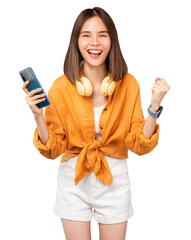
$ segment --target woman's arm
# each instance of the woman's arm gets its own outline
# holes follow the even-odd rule
[[[151,107],[151,108],[153,112],[157,112],[164,97],[169,90],[170,89],[170,85],[162,78],[156,78],[155,83],[153,86],[152,90]],[[148,116],[143,128],[143,133],[146,138],[151,138],[151,137],[155,131],[156,122],[156,118],[153,117],[149,115]]]
[[[153,134],[155,132],[156,122],[156,118],[154,118],[149,115],[148,116],[143,128],[143,133],[146,138],[150,138]]]
[[[43,89],[39,88],[34,90],[30,92],[27,90],[27,86],[29,83],[29,81],[26,81],[22,87],[26,94],[27,94],[25,99],[31,110],[34,116],[34,118],[36,122],[39,134],[39,137],[41,141],[44,145],[46,144],[49,138],[49,132],[46,123],[44,119],[43,112],[43,108],[39,109],[36,105],[37,104],[44,101],[45,99],[45,95],[44,93],[39,95],[37,94],[38,95],[34,95],[42,90]]]
[[[26,81],[23,86],[23,89],[27,95],[25,99],[29,106],[34,116],[37,126],[34,133],[33,142],[36,147],[42,155],[48,158],[53,159],[54,159],[61,155],[66,149],[67,144],[66,137],[65,129],[63,127],[57,112],[52,96],[49,93],[49,98],[51,102],[51,104],[45,108],[45,117],[43,114],[43,109],[36,106],[36,104],[41,102],[45,100],[45,94],[35,95],[43,89],[38,89],[32,90],[30,93],[26,88],[29,82],[30,81]]]
[[[41,116],[34,117],[36,122],[39,135],[39,137],[41,141],[45,146],[48,141],[49,137],[49,133],[46,122],[45,121],[43,115],[39,115]]]

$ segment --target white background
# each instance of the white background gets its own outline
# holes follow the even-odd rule
[[[191,46],[190,25],[191,21],[189,1],[165,0],[156,1],[152,0],[102,1],[56,0],[52,1],[46,0],[19,0],[15,1],[11,0],[0,4],[1,36],[0,40],[1,80],[0,97],[1,111],[0,124],[1,128],[0,183],[0,238],[5,240],[12,239],[25,239],[29,240],[40,239],[65,239],[60,219],[52,212],[55,199],[57,170],[60,162],[60,158],[53,161],[47,159],[40,155],[33,145],[32,141],[35,124],[32,114],[25,100],[25,94],[22,90],[22,80],[17,72],[29,66],[33,68],[44,88],[47,92],[56,78],[63,74],[63,64],[74,22],[79,13],[86,8],[97,6],[104,8],[111,16],[117,27],[121,48],[130,73],[134,75],[141,87],[142,106],[146,117],[146,110],[151,100],[151,89],[156,76],[164,77],[171,86],[171,90],[163,101],[164,110],[158,122],[160,126],[160,135],[159,146],[149,154],[141,157],[131,153],[128,162],[129,172],[132,190],[132,199],[135,215],[129,220],[126,239],[136,240],[141,239],[154,240],[169,239],[178,239],[191,240],[190,230],[191,202],[190,186],[191,182],[190,133],[190,116],[190,66]],[[93,240],[99,239],[98,223],[92,219],[91,228]]]

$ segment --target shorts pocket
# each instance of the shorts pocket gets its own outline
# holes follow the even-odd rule
[[[78,157],[74,157],[72,158],[71,158],[65,161],[60,163],[59,170],[61,170],[65,168],[68,168],[75,169],[77,158]]]
[[[110,170],[113,176],[116,176],[127,175],[128,173],[127,160],[125,159],[108,159],[108,163],[110,168]]]

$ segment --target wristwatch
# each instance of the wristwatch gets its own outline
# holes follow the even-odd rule
[[[163,108],[164,107],[160,106],[157,112],[153,112],[151,108],[151,106],[150,104],[147,110],[150,116],[155,117],[153,118],[158,118],[160,115],[163,109]]]

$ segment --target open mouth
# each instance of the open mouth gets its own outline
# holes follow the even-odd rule
[[[95,59],[96,58],[97,58],[102,54],[103,50],[88,50],[87,52],[89,53],[91,57]]]

